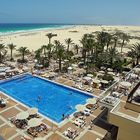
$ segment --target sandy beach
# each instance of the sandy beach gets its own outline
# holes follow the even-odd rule
[[[132,36],[135,36],[140,37],[140,26],[104,26],[86,25],[79,25],[75,26],[72,26],[67,28],[53,29],[33,31],[29,31],[21,33],[15,33],[7,35],[4,35],[0,37],[1,43],[3,43],[6,45],[12,43],[16,45],[17,47],[18,48],[22,46],[24,47],[28,47],[30,51],[35,50],[36,50],[42,46],[43,45],[48,44],[48,40],[47,36],[45,36],[46,34],[51,32],[52,33],[57,34],[57,36],[52,38],[52,42],[55,40],[59,40],[60,42],[65,44],[65,39],[70,38],[72,39],[74,43],[80,44],[79,40],[80,40],[82,36],[86,33],[90,33],[103,30],[105,31],[112,32],[116,30],[120,30]],[[135,43],[138,42],[140,43],[140,40],[136,39],[131,39],[129,43],[130,46]],[[130,49],[126,48],[125,47],[124,51],[128,51]]]

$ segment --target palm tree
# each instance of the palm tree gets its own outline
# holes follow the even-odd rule
[[[134,44],[132,49],[135,51],[136,59],[136,65],[140,64],[139,63],[140,55],[140,43],[135,43],[137,44]]]
[[[132,68],[136,66],[135,65],[136,53],[134,49],[131,49],[131,51],[129,51],[127,55],[129,55],[127,56],[132,58]]]
[[[46,47],[47,52],[48,56],[48,64],[49,66],[51,55],[53,45],[52,44],[48,44]]]
[[[114,44],[114,48],[118,47],[117,46],[118,40],[119,39],[117,35],[115,35],[117,34],[113,35]]]
[[[100,32],[98,32],[97,37],[97,41],[100,46],[102,46],[102,51],[104,51],[104,48],[108,41],[109,44],[108,39],[108,33],[103,31]]]
[[[22,63],[26,62],[25,61],[25,54],[29,53],[29,49],[28,51],[27,47],[20,47],[18,50],[20,54],[21,52],[22,57],[21,61],[22,59]]]
[[[3,61],[3,57],[6,52],[6,48],[4,44],[0,44],[0,63],[4,62]]]
[[[74,41],[70,38],[69,38],[65,40],[65,42],[67,45],[67,53],[69,50],[70,45],[74,44],[72,42]]]
[[[84,35],[80,41],[80,42],[82,45],[82,56],[84,59],[84,65],[86,62],[86,58],[87,48],[86,47],[88,46],[86,46],[88,34],[84,34]]]
[[[79,45],[78,44],[74,44],[74,49],[76,52],[77,55],[79,51]]]
[[[45,58],[47,57],[46,48],[47,50],[47,45],[43,45],[42,44],[41,49],[44,54]]]
[[[65,40],[65,42],[67,45],[67,53],[69,50],[70,45],[74,44],[72,42],[74,41],[70,38],[69,38]]]
[[[40,64],[41,62],[41,55],[42,51],[43,50],[39,49],[35,51],[35,59],[37,59]]]
[[[93,49],[95,49],[95,45],[94,36],[91,34],[84,34],[84,35],[80,41],[80,42],[82,45],[82,53],[84,60],[84,65],[86,63],[87,53],[87,52],[90,53],[90,51],[93,55]]]
[[[107,33],[106,36],[106,48],[107,46],[106,50],[108,51],[109,45],[111,44],[112,36],[111,34]]]
[[[119,35],[121,40],[122,40],[121,47],[121,54],[123,49],[123,48],[125,44],[125,43],[129,42],[130,37],[125,33],[121,32],[120,33]]]
[[[58,47],[56,46],[59,46],[61,44],[60,41],[56,40],[54,40],[54,50],[55,48],[54,52],[56,52]]]
[[[112,47],[108,49],[108,54],[107,58],[108,56],[108,61],[111,67],[113,64],[115,59],[118,57],[118,53],[115,47]]]
[[[12,42],[11,44],[8,44],[9,50],[10,48],[11,56],[10,61],[11,61],[15,60],[13,58],[13,51],[16,47],[16,44],[15,46]]]
[[[65,55],[64,45],[60,43],[60,45],[59,43],[57,47],[56,45],[57,49],[56,55],[59,60],[59,72],[61,72],[62,68],[61,69],[62,65],[61,67],[61,62]]]
[[[51,41],[52,37],[57,36],[57,34],[49,33],[45,35],[47,36],[49,40],[49,44],[51,44]]]

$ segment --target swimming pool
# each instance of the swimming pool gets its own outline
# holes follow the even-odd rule
[[[94,97],[87,94],[85,94],[77,90],[72,89],[49,81],[38,77],[37,76],[33,76],[29,74],[25,74],[18,77],[13,78],[10,80],[0,82],[0,90],[10,96],[26,105],[30,107],[34,107],[38,108],[39,112],[57,123],[60,123],[62,120],[62,114],[69,115],[76,111],[75,106],[78,104],[84,104],[86,103],[86,99]],[[42,97],[40,101],[37,100],[38,98],[38,96]]]

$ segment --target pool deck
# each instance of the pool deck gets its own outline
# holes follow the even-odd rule
[[[85,124],[84,128],[79,128],[73,124],[74,118],[71,118],[66,120],[60,125],[53,124],[51,121],[41,116],[40,116],[43,123],[44,123],[48,126],[49,130],[47,133],[42,133],[38,136],[41,137],[42,137],[43,140],[69,140],[69,138],[65,137],[63,134],[63,133],[66,129],[70,127],[78,131],[79,132],[79,136],[74,139],[77,140],[87,140],[85,139],[92,140],[96,140],[96,138],[102,138],[106,135],[107,131],[108,130],[102,129],[102,128],[95,125],[94,126],[92,130],[90,130],[88,129],[90,124],[91,119],[93,119],[97,117],[102,111],[100,108],[97,108],[90,116],[86,118],[86,126]],[[9,120],[11,118],[15,116],[20,112],[28,110],[29,109],[18,102],[17,102],[13,100],[8,96],[2,93],[0,93],[0,96],[8,101],[6,107],[2,108],[0,108],[0,135],[2,136],[4,140],[20,140],[23,136],[32,140],[35,139],[28,134],[26,129],[22,130],[15,127]]]

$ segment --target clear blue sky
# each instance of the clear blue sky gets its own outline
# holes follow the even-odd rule
[[[91,24],[125,24],[136,25],[140,25],[140,0],[0,0],[0,23],[54,23],[72,23]]]

